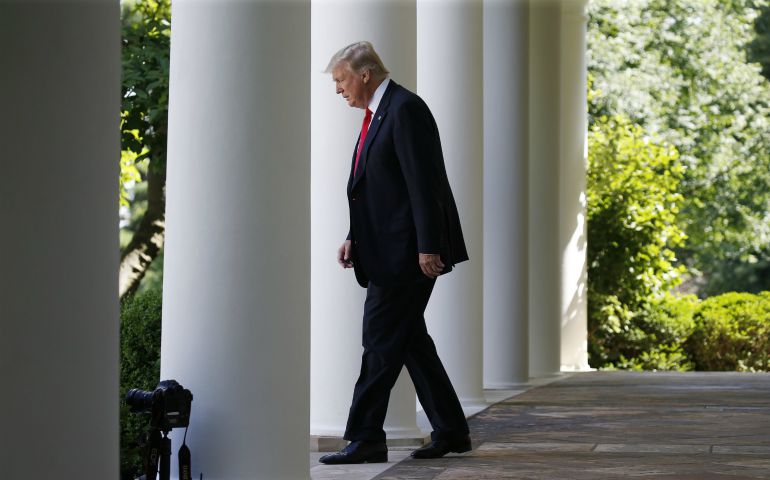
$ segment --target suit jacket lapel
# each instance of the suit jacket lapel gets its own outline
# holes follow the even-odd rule
[[[356,185],[362,176],[365,169],[368,157],[368,151],[378,132],[380,126],[387,115],[390,99],[395,83],[392,79],[387,87],[385,92],[376,112],[374,112],[359,159],[359,164],[350,188],[352,190]]]
[[[352,154],[351,161],[350,172],[348,181],[347,186],[347,190],[349,194],[352,190],[354,177],[355,156],[356,158],[357,146],[358,142],[356,142],[356,145],[353,151],[353,156]]]

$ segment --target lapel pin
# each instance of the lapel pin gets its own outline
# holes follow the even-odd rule
[[[381,114],[379,117],[378,115],[378,120],[381,120],[382,118]]]

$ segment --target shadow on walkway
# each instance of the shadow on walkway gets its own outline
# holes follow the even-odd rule
[[[770,374],[716,373],[659,373],[594,372],[580,374],[530,390],[493,406],[470,420],[474,450],[466,454],[445,457],[437,460],[404,460],[374,478],[379,480],[530,479],[588,480],[637,478],[710,480],[715,479],[770,479]]]

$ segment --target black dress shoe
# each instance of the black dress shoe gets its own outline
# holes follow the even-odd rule
[[[469,451],[472,449],[471,440],[469,436],[466,436],[459,439],[451,440],[434,440],[429,444],[412,452],[411,456],[416,459],[428,459],[439,458],[450,452],[461,453]]]
[[[325,464],[349,464],[372,463],[387,463],[387,447],[385,443],[375,443],[360,441],[354,441],[339,452],[322,456],[319,461]]]

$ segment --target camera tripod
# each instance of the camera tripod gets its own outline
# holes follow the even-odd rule
[[[190,452],[185,443],[189,422],[192,393],[181,385],[175,380],[162,380],[153,391],[146,391],[136,388],[129,390],[126,396],[126,402],[134,413],[150,414],[149,426],[145,439],[144,475],[137,480],[155,480],[159,474],[161,480],[170,480],[170,466],[171,442],[168,435],[173,428],[185,428],[183,443],[179,450],[179,480],[192,480]]]
[[[151,428],[148,433],[148,441],[145,462],[145,474],[138,480],[170,480],[170,470],[171,440],[168,436],[170,430],[162,430],[155,428]],[[183,443],[178,453],[179,465],[179,480],[192,480],[191,473],[191,458],[189,449],[186,444],[184,439]],[[155,476],[159,474],[159,478]]]

